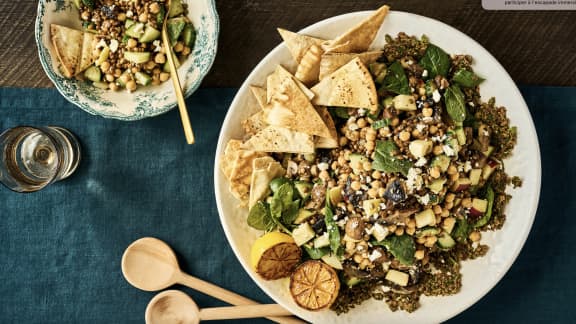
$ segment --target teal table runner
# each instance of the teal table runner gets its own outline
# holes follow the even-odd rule
[[[70,178],[32,194],[16,194],[0,186],[0,323],[144,323],[144,308],[155,293],[140,291],[129,285],[121,275],[120,262],[123,251],[133,241],[144,236],[158,237],[174,247],[183,270],[196,276],[261,302],[272,302],[245,273],[228,245],[219,221],[214,195],[212,170],[217,139],[222,121],[237,89],[213,88],[201,89],[187,100],[197,142],[193,147],[186,144],[176,109],[158,117],[135,122],[123,122],[90,115],[70,104],[53,89],[0,89],[0,131],[18,125],[60,125],[76,133],[83,146],[83,156],[78,170]],[[449,323],[519,322],[524,323],[558,322],[563,323],[576,322],[572,304],[576,297],[576,259],[573,255],[576,232],[576,201],[573,197],[573,185],[576,181],[576,122],[576,88],[521,87],[537,127],[542,152],[543,184],[538,214],[528,240],[516,262],[498,285],[475,305],[454,318]],[[223,306],[223,302],[178,286],[193,297],[200,307]],[[266,323],[266,320],[247,320],[243,323]]]

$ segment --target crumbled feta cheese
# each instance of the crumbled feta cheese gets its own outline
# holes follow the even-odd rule
[[[379,207],[380,207],[381,210],[385,210],[387,207],[385,203],[380,203]]]
[[[109,47],[111,52],[114,53],[118,50],[119,44],[117,40],[116,39],[112,39],[110,42],[110,46]]]
[[[326,162],[321,162],[320,164],[319,162],[317,166],[320,171],[325,171],[329,169],[329,164]]]
[[[444,153],[448,156],[455,156],[456,154],[456,153],[453,148],[448,145],[444,145],[442,146]]]
[[[410,168],[408,172],[406,183],[406,186],[409,192],[413,192],[414,190],[418,190],[422,187],[423,183],[423,179],[420,175],[422,172],[422,170],[418,168]]]
[[[154,42],[152,43],[155,48],[154,47],[154,52],[160,52],[162,49],[161,45],[160,40],[154,40],[156,41],[152,41]]]
[[[471,162],[470,161],[466,161],[464,165],[464,172],[467,172],[471,170],[472,168]]]
[[[372,228],[372,235],[377,241],[381,241],[386,238],[386,237],[389,233],[389,231],[387,227],[385,227],[378,223],[375,223]]]
[[[439,92],[437,88],[433,93],[432,96],[433,101],[437,103],[440,101],[441,97],[440,93]]]
[[[417,132],[423,132],[423,131],[426,127],[426,125],[419,123],[414,127],[419,131]]]
[[[360,116],[364,116],[366,112],[366,110],[362,108],[358,109],[358,115]]]
[[[378,250],[373,250],[371,254],[369,255],[368,259],[372,262],[373,262],[377,259],[383,256],[382,255]]]
[[[405,63],[407,63],[407,65],[412,65],[414,62],[411,60],[409,60]]]
[[[425,69],[422,73],[422,77],[424,77],[424,78],[428,76],[428,70]]]
[[[134,13],[130,10],[127,10],[126,13],[126,17],[129,18],[133,17]]]
[[[421,197],[419,197],[419,201],[421,205],[428,205],[430,201],[430,197],[428,193],[427,194]]]
[[[370,189],[369,188],[367,185],[363,185],[362,184],[361,189],[366,190]]]
[[[363,251],[364,250],[364,246],[362,245],[356,245],[356,250],[359,251]]]
[[[372,180],[370,176],[368,176],[365,178],[365,182],[368,183],[373,182],[370,180]]]
[[[425,122],[431,122],[435,119],[432,117],[422,117],[422,121]]]
[[[100,41],[96,44],[96,48],[102,48],[107,46],[107,45],[104,39],[100,39]]]
[[[391,288],[387,286],[383,285],[381,287],[383,292],[386,293],[392,290],[391,289]]]
[[[475,106],[474,102],[470,101],[472,102],[468,102],[468,104],[472,107],[473,107]]]
[[[427,163],[427,159],[425,157],[421,157],[416,161],[415,166],[420,167],[422,167],[426,165]]]

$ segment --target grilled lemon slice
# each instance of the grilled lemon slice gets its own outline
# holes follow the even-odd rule
[[[279,232],[270,232],[257,239],[252,247],[251,254],[251,263],[256,272],[264,279],[269,280],[273,280],[289,276],[300,261],[301,257],[301,250],[290,235]]]
[[[329,307],[335,300],[339,292],[340,284],[336,271],[328,265],[318,260],[309,260],[298,266],[293,272],[290,278],[290,293],[297,304],[303,308],[314,311],[323,309]]]

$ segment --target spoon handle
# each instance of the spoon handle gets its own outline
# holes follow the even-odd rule
[[[200,320],[217,320],[230,319],[251,318],[255,318],[269,316],[288,316],[293,314],[277,304],[261,304],[259,305],[248,305],[236,306],[218,307],[201,309],[199,313]]]
[[[188,287],[233,305],[251,305],[260,304],[255,301],[230,291],[190,275],[182,273],[177,282]],[[307,323],[305,322],[293,317],[267,317],[268,319],[277,323],[296,324]]]

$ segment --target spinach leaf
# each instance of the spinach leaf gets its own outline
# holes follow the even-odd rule
[[[385,90],[399,94],[405,94],[407,95],[411,93],[410,87],[402,65],[397,61],[389,66],[388,71],[383,81],[381,88],[385,89]]]
[[[460,69],[454,74],[453,79],[454,82],[464,87],[471,88],[475,87],[485,80],[484,79],[478,76],[473,72],[469,71],[465,69]]]
[[[274,197],[278,198],[282,203],[282,210],[284,211],[288,206],[292,202],[294,194],[294,190],[292,184],[288,182],[281,185],[278,189],[274,194]]]
[[[266,206],[262,201],[259,201],[250,209],[247,220],[248,225],[254,228],[259,230],[270,231],[275,227],[275,223],[270,214],[270,212]]]
[[[460,89],[457,85],[453,85],[446,89],[444,94],[444,98],[447,112],[448,114],[454,122],[463,122],[466,118],[466,109],[464,95]]]
[[[475,229],[483,226],[487,224],[491,217],[495,195],[493,190],[491,186],[489,184],[487,187],[486,194],[485,198],[487,199],[487,208],[485,213],[474,225]]]
[[[284,210],[282,214],[282,221],[286,226],[290,226],[294,221],[298,215],[301,200],[300,202],[299,198],[298,200],[293,201],[286,206],[285,205]]]
[[[350,111],[346,108],[340,107],[331,107],[328,109],[332,116],[332,117],[336,117],[342,119],[347,119],[350,117],[349,112]]]
[[[399,149],[391,139],[386,141],[377,141],[376,149],[373,162],[372,163],[372,168],[376,170],[389,173],[393,172],[397,172],[401,173],[406,176],[407,176],[409,170],[412,166],[412,162],[408,160],[400,160],[392,154]]]
[[[414,255],[416,248],[413,238],[410,236],[405,234],[401,236],[393,235],[388,237],[381,241],[373,241],[372,244],[377,245],[383,246],[397,259],[403,264],[408,265],[412,265],[415,259]]]
[[[326,205],[324,209],[325,217],[325,222],[327,230],[329,237],[330,245],[330,249],[333,253],[340,256],[342,251],[341,246],[341,236],[339,228],[334,219],[334,215],[332,211],[330,205],[328,198]]]
[[[311,259],[315,259],[314,260],[322,258],[322,257],[330,252],[330,248],[326,247],[320,248],[316,248],[310,247],[306,245],[303,245],[305,251],[307,252]]]
[[[372,123],[372,125],[371,125],[373,129],[377,130],[379,129],[390,125],[390,119],[388,118],[385,119],[377,120]]]
[[[424,55],[419,63],[423,68],[427,70],[430,78],[434,78],[435,76],[440,75],[445,77],[448,73],[450,66],[450,59],[449,55],[440,48],[432,44],[429,44],[426,50]]]
[[[467,220],[463,218],[457,218],[455,227],[453,230],[452,235],[457,241],[462,242],[466,240],[470,232],[470,226]]]

